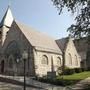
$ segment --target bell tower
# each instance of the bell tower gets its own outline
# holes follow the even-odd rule
[[[6,38],[8,32],[11,26],[14,19],[11,11],[10,7],[9,5],[4,16],[1,21],[0,26],[0,45],[2,46]]]

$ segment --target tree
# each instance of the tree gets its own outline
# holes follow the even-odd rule
[[[90,36],[90,0],[51,0],[57,9],[58,9],[60,15],[64,8],[67,8],[68,11],[71,11],[71,13],[75,13],[78,12],[78,13],[75,18],[76,22],[76,23],[71,25],[68,29],[69,30],[66,30],[70,32],[72,36],[77,37]]]

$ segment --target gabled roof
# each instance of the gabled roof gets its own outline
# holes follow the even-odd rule
[[[56,42],[61,50],[64,51],[65,51],[69,38],[67,37],[65,38],[64,38],[56,40]]]
[[[48,51],[56,53],[62,54],[61,50],[60,49],[57,44],[56,45],[55,39],[54,39],[50,37],[44,33],[42,33],[33,29],[33,28],[27,26],[23,24],[16,21],[15,21],[18,26],[27,39],[31,44],[33,46],[34,46],[37,50]]]
[[[8,7],[4,16],[2,20],[1,19],[0,27],[4,26],[11,27],[12,21],[13,23],[13,18],[11,10],[9,6]]]

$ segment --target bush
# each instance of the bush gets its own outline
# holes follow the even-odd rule
[[[39,78],[40,83],[41,82],[50,83],[56,85],[64,85],[64,83],[62,79],[58,79],[54,78],[56,79],[51,78],[53,79],[47,78]]]
[[[66,75],[70,75],[75,73],[75,69],[65,68],[64,71],[64,73],[62,74]]]
[[[82,72],[82,69],[80,68],[75,68],[75,72],[78,73]]]
[[[90,67],[89,68],[88,66],[87,71],[90,71]]]
[[[81,68],[83,73],[85,71],[87,70],[85,68]]]

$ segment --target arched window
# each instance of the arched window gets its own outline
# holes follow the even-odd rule
[[[4,60],[2,60],[1,63],[1,73],[5,72],[4,71]]]
[[[48,58],[45,54],[44,56],[43,54],[41,63],[44,64],[48,65]]]
[[[8,64],[9,62],[9,68],[13,68],[13,61],[10,57]]]
[[[2,37],[2,32],[0,30],[0,40]]]
[[[78,60],[76,54],[75,57],[75,65],[78,66]]]
[[[69,58],[68,56],[69,60],[69,64],[72,65],[72,57],[70,53],[68,54]]]
[[[60,66],[61,66],[61,58],[59,57],[57,57],[57,65]]]

